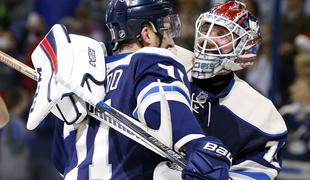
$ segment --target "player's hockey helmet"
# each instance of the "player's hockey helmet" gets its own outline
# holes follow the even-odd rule
[[[140,36],[141,27],[142,23],[147,22],[151,22],[155,29],[153,29],[163,35],[164,31],[168,32],[173,37],[179,37],[180,35],[181,24],[180,23],[179,16],[174,12],[172,4],[167,0],[111,0],[107,8],[106,13],[106,23],[109,29],[111,34],[112,42],[122,41],[126,39],[138,39]]]
[[[192,76],[199,79],[205,79],[226,72],[239,70],[253,64],[260,46],[260,41],[261,39],[259,31],[259,25],[256,18],[246,9],[243,3],[236,1],[229,1],[221,5],[215,7],[209,11],[200,15],[196,22],[195,43],[194,47],[195,57],[195,61]],[[223,29],[223,34],[214,34],[210,32],[217,26]],[[226,38],[231,39],[230,43],[220,44],[215,42],[222,38]],[[231,47],[231,50],[227,51],[227,47]]]

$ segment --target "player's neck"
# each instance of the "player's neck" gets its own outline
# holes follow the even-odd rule
[[[126,53],[138,51],[138,50],[142,48],[136,43],[131,43],[133,44],[127,44],[122,47],[119,52],[120,53]]]
[[[194,83],[199,87],[208,92],[214,95],[218,95],[220,93],[227,87],[234,75],[232,71],[231,73],[224,75],[218,75],[214,77],[207,79],[199,79],[193,78]]]

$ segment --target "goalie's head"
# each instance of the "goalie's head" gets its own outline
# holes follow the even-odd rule
[[[107,8],[106,15],[106,22],[109,29],[111,33],[112,41],[115,42],[131,39],[139,39],[143,23],[148,22],[153,26],[155,32],[159,32],[163,36],[164,32],[168,32],[171,37],[176,37],[180,36],[180,21],[178,15],[174,13],[171,2],[170,4],[168,0],[111,0]]]
[[[227,72],[239,70],[253,64],[260,46],[260,42],[259,25],[256,18],[246,9],[243,3],[236,1],[229,1],[224,4],[215,7],[209,11],[200,15],[196,22],[195,43],[194,47],[195,57],[195,61],[192,76],[199,79],[204,79],[212,77],[218,74],[223,74]]]

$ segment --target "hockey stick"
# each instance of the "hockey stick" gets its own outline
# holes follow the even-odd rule
[[[186,161],[183,155],[176,152],[170,148],[148,133],[145,127],[140,126],[136,124],[136,120],[130,117],[125,115],[114,108],[99,100],[93,97],[91,93],[85,90],[79,85],[75,84],[68,80],[62,77],[56,76],[57,80],[85,101],[94,106],[89,108],[88,114],[93,117],[103,122],[110,127],[123,134],[129,138],[133,140],[158,154],[170,160],[181,168],[185,167]],[[12,57],[1,51],[0,52],[0,60],[4,63],[20,72],[25,75],[35,80],[38,80],[35,71],[31,68]]]
[[[35,70],[26,65],[19,61],[7,54],[1,51],[0,52],[0,61],[16,70],[27,76],[36,81],[37,81],[37,79],[36,75]]]

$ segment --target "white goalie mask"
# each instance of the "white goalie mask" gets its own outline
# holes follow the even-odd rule
[[[259,26],[256,18],[251,15],[249,11],[245,9],[245,5],[237,1],[229,1],[224,4],[218,6],[207,12],[200,15],[196,22],[195,43],[194,49],[195,57],[194,66],[192,72],[192,77],[200,79],[205,79],[210,78],[218,74],[224,74],[225,72],[236,71],[253,64],[260,46],[260,42],[261,38],[259,32]]]

